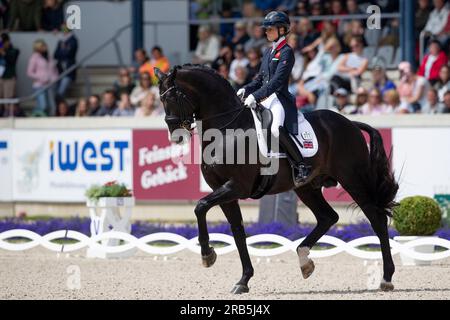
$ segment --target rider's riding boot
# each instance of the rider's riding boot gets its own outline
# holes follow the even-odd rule
[[[305,182],[311,171],[311,166],[306,165],[302,156],[296,144],[289,135],[288,131],[284,127],[280,126],[279,129],[280,136],[279,137],[279,141],[286,153],[289,161],[294,169],[294,179],[296,184]]]

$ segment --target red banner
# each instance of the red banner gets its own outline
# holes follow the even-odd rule
[[[133,188],[136,199],[141,200],[197,200],[201,197],[200,190],[199,166],[189,159],[194,155],[194,146],[198,144],[196,139],[189,145],[178,145],[168,142],[168,130],[133,130]],[[180,156],[185,159],[180,161]]]

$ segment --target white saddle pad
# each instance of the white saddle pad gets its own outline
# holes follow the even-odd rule
[[[296,144],[304,158],[310,158],[315,156],[317,152],[319,147],[317,138],[313,128],[310,124],[305,118],[302,113],[298,112],[298,134],[296,137],[298,141],[303,145],[301,147],[295,139]],[[262,129],[262,125],[256,114],[256,110],[251,109],[254,120],[257,135],[258,145],[261,153],[264,157],[268,157],[269,152],[268,151],[267,142],[263,133]],[[271,157],[285,158],[287,156],[284,154],[270,154]]]

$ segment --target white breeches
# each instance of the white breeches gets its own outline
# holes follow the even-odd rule
[[[279,127],[284,125],[285,118],[285,114],[284,109],[281,103],[275,93],[269,97],[261,103],[264,107],[271,110],[273,116],[273,120],[271,128],[271,132],[274,137],[278,138],[279,136]]]

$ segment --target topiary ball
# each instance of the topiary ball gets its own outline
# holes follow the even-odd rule
[[[440,228],[442,216],[440,208],[437,202],[431,198],[423,196],[415,196],[403,199],[398,206],[395,207],[393,216],[394,226],[399,233],[404,236],[427,236],[432,235]]]

